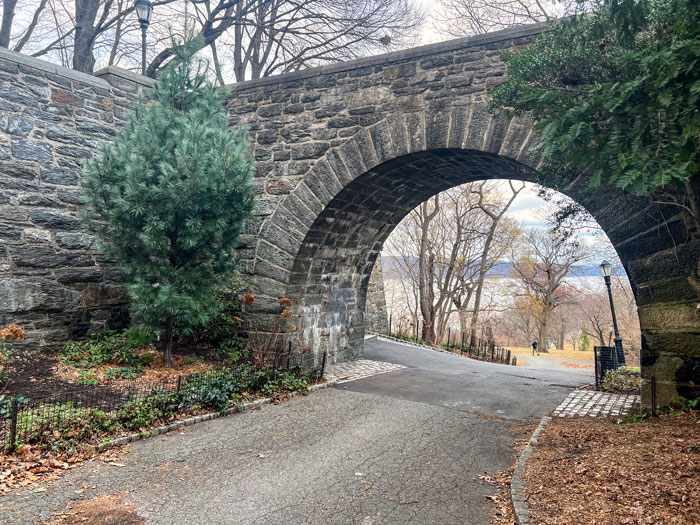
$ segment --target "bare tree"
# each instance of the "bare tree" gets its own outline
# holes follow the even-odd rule
[[[459,37],[490,32],[518,25],[543,21],[548,19],[555,10],[553,3],[545,0],[440,0],[441,9],[438,14],[434,15],[436,27],[443,33],[455,37]]]
[[[527,232],[521,247],[515,249],[511,254],[511,262],[513,266],[513,275],[520,281],[527,291],[536,298],[542,309],[542,313],[539,325],[539,334],[538,338],[540,349],[547,351],[549,340],[549,331],[552,314],[555,308],[568,299],[568,294],[561,288],[573,266],[589,257],[576,238],[558,236],[551,231],[533,230]]]
[[[493,245],[500,222],[525,185],[524,181],[518,184],[510,179],[508,182],[511,194],[504,204],[496,203],[492,198],[490,203],[486,198],[483,184],[475,186],[472,191],[478,198],[477,206],[490,220],[479,263],[477,284],[474,296],[474,302],[470,327],[470,342],[471,346],[476,346],[476,329],[479,317],[481,300],[484,282],[488,273],[511,245],[508,243],[502,243],[501,250],[494,254]]]
[[[308,66],[350,59],[381,50],[394,49],[414,43],[423,15],[412,0],[153,0],[154,12],[149,29],[149,63],[147,74],[153,77],[174,57],[172,34],[182,38],[181,29],[187,23],[203,52],[211,57],[214,75],[220,84],[233,79],[237,81],[300,69]],[[24,4],[22,0],[4,0],[2,7],[3,18],[0,27],[0,46],[48,58],[84,72],[92,72],[98,64],[116,64],[137,69],[140,64],[140,34],[132,0],[37,0]]]

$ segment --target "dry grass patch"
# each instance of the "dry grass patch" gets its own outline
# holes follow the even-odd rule
[[[565,359],[594,363],[595,362],[594,351],[589,351],[585,352],[566,348],[563,350],[551,349],[546,353],[542,351],[540,355],[554,358]],[[532,355],[532,348],[516,347],[507,347],[514,353],[518,355]]]

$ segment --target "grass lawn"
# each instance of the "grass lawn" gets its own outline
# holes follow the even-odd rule
[[[592,350],[585,352],[565,348],[564,350],[551,349],[548,353],[541,352],[541,355],[561,359],[571,359],[573,360],[594,363],[594,353]],[[532,348],[516,347],[508,347],[512,352],[519,356],[521,355],[525,356],[532,355]]]

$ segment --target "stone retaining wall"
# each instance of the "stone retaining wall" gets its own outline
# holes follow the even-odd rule
[[[79,189],[82,161],[94,154],[99,143],[113,138],[128,109],[134,102],[140,90],[151,85],[152,81],[116,68],[107,68],[91,76],[0,48],[0,219],[0,327],[15,322],[26,330],[28,343],[51,344],[82,336],[94,330],[122,326],[126,320],[126,298],[123,288],[115,282],[119,270],[97,251],[95,238],[82,231],[77,215],[81,202]]]

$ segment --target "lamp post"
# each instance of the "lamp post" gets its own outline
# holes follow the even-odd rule
[[[605,282],[607,289],[609,298],[615,337],[614,339],[616,351],[616,356],[624,355],[622,348],[622,340],[619,334],[613,299],[611,288],[611,277],[612,264],[604,260],[600,265],[600,270]]]
[[[151,2],[148,0],[135,0],[134,5],[136,13],[142,32],[142,75],[146,76],[146,33],[150,20],[153,8]]]

